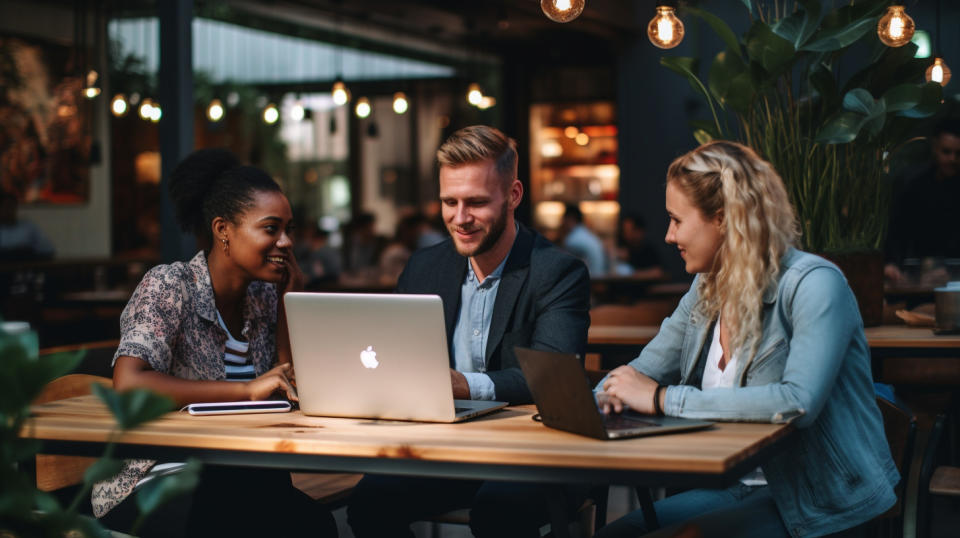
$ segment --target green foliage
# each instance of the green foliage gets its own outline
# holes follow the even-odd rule
[[[890,185],[883,177],[891,157],[908,139],[913,120],[934,114],[942,101],[940,85],[922,82],[924,62],[913,57],[917,47],[912,43],[896,49],[881,45],[875,31],[878,19],[890,2],[886,0],[861,0],[833,9],[833,4],[814,0],[778,1],[756,4],[743,0],[753,22],[740,39],[723,20],[701,9],[688,8],[684,11],[704,20],[722,40],[726,48],[715,55],[707,71],[706,84],[699,79],[697,58],[661,58],[661,64],[684,77],[708,103],[714,121],[691,123],[694,138],[701,143],[718,138],[738,140],[752,147],[772,162],[783,177],[802,224],[804,248],[820,252],[880,249],[884,237]],[[860,53],[867,52],[859,70],[843,80],[838,66],[854,47]]]
[[[107,446],[105,455],[86,471],[83,486],[69,506],[63,507],[55,496],[37,490],[32,478],[21,465],[34,458],[41,448],[41,442],[18,437],[30,415],[30,405],[47,383],[72,371],[82,359],[83,352],[58,354],[39,357],[17,336],[0,331],[0,536],[110,536],[95,519],[78,513],[79,503],[87,500],[94,483],[116,475],[122,462],[111,457],[113,444]],[[171,399],[143,391],[120,393],[95,384],[92,389],[108,405],[118,422],[117,434],[154,419],[174,408]],[[141,511],[140,519],[174,496],[190,491],[196,485],[199,463],[192,462],[187,465],[187,472],[156,479],[138,493],[137,504]]]

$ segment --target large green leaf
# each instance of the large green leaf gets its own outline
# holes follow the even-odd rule
[[[821,25],[822,29],[829,30],[852,25],[868,18],[877,18],[883,13],[890,2],[887,0],[860,0],[850,3],[835,10],[825,13]]]
[[[840,100],[836,80],[832,72],[822,64],[818,63],[811,66],[808,78],[809,84],[820,98],[825,110],[832,110],[836,107]]]
[[[817,30],[820,20],[821,6],[818,0],[799,0],[798,5],[799,9],[790,15],[776,22],[772,27],[773,31],[778,35],[791,42],[796,49],[800,49]]]
[[[150,480],[141,487],[136,496],[136,503],[141,513],[141,517],[152,512],[160,506],[172,499],[190,492],[196,487],[202,465],[198,460],[190,458],[182,469],[177,472]]]
[[[86,470],[84,474],[84,482],[89,485],[110,478],[119,474],[122,469],[123,461],[105,457],[99,459]]]
[[[738,56],[742,56],[740,44],[738,37],[727,24],[720,18],[710,13],[694,7],[686,7],[684,11],[699,17],[705,21],[724,42],[728,50]]]
[[[174,403],[170,398],[156,394],[144,389],[136,389],[121,393],[95,383],[92,388],[94,393],[105,402],[115,417],[120,427],[124,430],[134,428],[139,425],[157,418],[174,409]]]
[[[872,116],[879,112],[878,106],[876,101],[871,94],[867,90],[860,88],[856,88],[847,93],[843,99],[843,108],[848,111],[857,112],[866,116]]]
[[[894,112],[911,109],[918,105],[921,101],[922,97],[922,86],[915,84],[902,84],[892,88],[885,93],[882,98],[885,104],[885,107],[888,112]]]
[[[866,118],[863,114],[849,111],[843,111],[828,119],[817,134],[816,139],[817,143],[834,144],[842,144],[851,142],[856,138]]]
[[[870,32],[875,30],[877,22],[876,18],[869,18],[858,21],[852,25],[829,29],[824,29],[816,33],[800,50],[806,51],[827,52],[837,51],[844,48],[859,40]]]
[[[715,57],[708,74],[708,85],[713,95],[721,104],[730,106],[738,112],[745,113],[751,104],[756,92],[753,82],[753,78],[748,67],[739,56],[723,51]]]
[[[28,404],[36,398],[47,383],[74,370],[82,359],[84,352],[63,353],[38,357],[30,357],[28,352],[18,339],[3,334],[0,338],[0,413],[12,415],[19,412]]]
[[[764,69],[770,78],[776,78],[789,68],[793,61],[797,59],[796,51],[790,42],[774,33],[768,25],[758,19],[751,26],[746,35],[746,45],[748,56],[752,62],[757,62]]]
[[[690,57],[661,57],[660,64],[683,76],[694,90],[702,94],[709,101],[710,97],[706,88],[696,74],[698,67],[698,60]]]
[[[924,118],[933,115],[940,108],[942,101],[942,87],[937,82],[929,82],[922,85],[920,89],[920,99],[916,106],[910,109],[906,109],[896,113],[900,116],[911,118]]]

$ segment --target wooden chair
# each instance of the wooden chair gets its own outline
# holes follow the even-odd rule
[[[96,458],[72,456],[62,456],[42,454],[36,454],[36,483],[39,490],[47,492],[82,483],[84,473],[89,466],[95,462]],[[112,380],[106,377],[84,374],[69,374],[54,380],[47,385],[38,397],[34,401],[34,405],[62,399],[91,394],[93,384],[100,384],[106,386],[112,386]]]
[[[903,537],[903,508],[906,492],[906,484],[909,477],[916,435],[916,418],[912,413],[878,396],[876,400],[883,419],[885,436],[889,445],[892,457],[901,477],[900,483],[896,486],[897,503],[887,511],[866,524],[863,528],[872,536],[882,536]]]
[[[931,430],[921,464],[918,481],[917,508],[917,538],[926,538],[931,537],[931,528],[934,496],[960,497],[960,468],[946,465],[938,465],[943,447],[941,443],[947,420],[947,415],[938,415]]]
[[[44,348],[39,351],[39,355],[42,356],[65,352],[85,351],[85,355],[74,373],[88,374],[105,377],[112,377],[112,358],[119,345],[119,340],[114,339],[77,344]]]
[[[342,473],[291,473],[293,485],[308,495],[316,501],[327,506],[332,510],[339,508],[344,505],[358,482],[364,474]]]
[[[677,305],[673,301],[665,300],[643,300],[629,305],[615,304],[604,304],[595,306],[590,310],[591,324],[596,325],[626,326],[645,325],[659,326],[665,318],[671,314]]]

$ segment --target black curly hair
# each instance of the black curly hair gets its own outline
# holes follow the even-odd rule
[[[281,192],[280,187],[272,178],[260,169],[250,166],[242,166],[234,155],[226,149],[214,148],[195,151],[178,164],[170,177],[169,190],[175,209],[178,223],[183,231],[192,233],[204,251],[209,250],[213,241],[211,225],[214,218],[222,217],[232,222],[237,222],[236,218],[253,205],[253,193],[262,191]]]

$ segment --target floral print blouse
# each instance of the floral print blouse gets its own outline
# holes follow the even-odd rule
[[[146,361],[153,370],[184,379],[201,380],[226,380],[224,356],[227,334],[218,324],[215,300],[205,253],[201,251],[188,263],[179,262],[157,266],[147,272],[125,307],[120,319],[121,339],[113,361],[122,356],[132,356]],[[244,306],[242,336],[249,344],[248,354],[258,376],[269,370],[276,361],[277,290],[274,284],[254,281],[248,288]],[[125,460],[122,472],[113,478],[95,484],[91,496],[95,516],[101,517],[131,493],[137,483],[156,462],[151,460]]]

